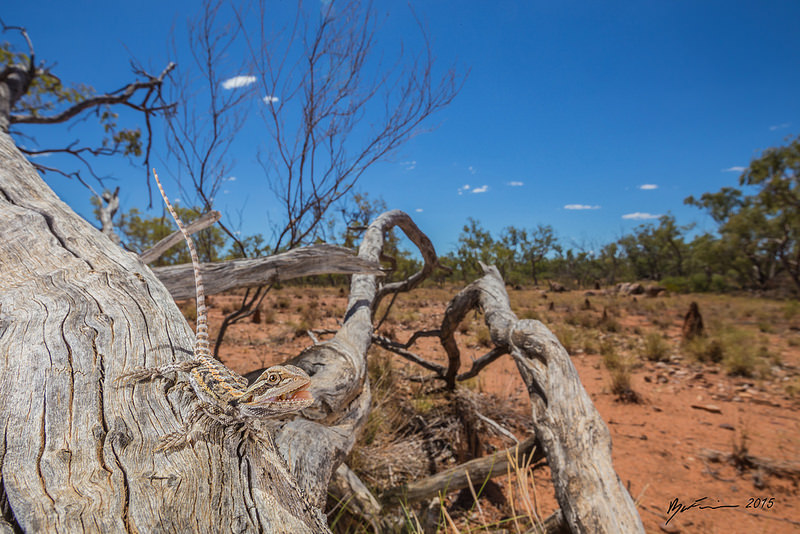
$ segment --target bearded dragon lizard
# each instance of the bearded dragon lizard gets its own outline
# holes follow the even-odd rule
[[[192,414],[182,428],[161,438],[157,450],[176,448],[193,441],[198,434],[206,433],[215,428],[228,428],[237,424],[251,430],[250,423],[255,419],[273,418],[298,411],[311,405],[314,401],[307,388],[310,384],[310,378],[306,372],[294,365],[278,365],[267,368],[250,386],[244,377],[232,371],[213,357],[209,347],[207,316],[204,290],[197,252],[192,239],[171,204],[154,169],[154,177],[165,203],[187,242],[194,270],[197,310],[194,359],[153,368],[141,368],[120,377],[118,381],[122,383],[131,383],[151,379],[176,371],[189,372],[188,383],[199,401]]]

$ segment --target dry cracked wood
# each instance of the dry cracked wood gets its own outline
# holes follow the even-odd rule
[[[184,242],[184,238],[179,229],[158,242],[152,247],[140,254],[140,258],[144,263],[149,264],[155,261],[169,249],[178,244]],[[191,235],[217,222],[221,217],[221,212],[213,210],[204,214],[190,223],[186,225],[187,232]]]
[[[614,470],[612,462],[610,433],[582,385],[566,350],[543,323],[533,320],[518,320],[511,310],[504,282],[495,266],[483,266],[485,275],[465,288],[463,300],[469,301],[471,293],[482,310],[494,344],[509,350],[527,386],[532,405],[532,417],[538,439],[551,470],[557,500],[565,521],[573,533],[622,533],[645,532],[633,501]]]
[[[369,261],[357,256],[347,248],[326,244],[321,244],[301,248],[265,257],[200,264],[207,296],[234,289],[259,286],[306,276],[322,274],[370,274],[382,276],[383,272],[378,261]],[[194,298],[195,293],[192,264],[179,265],[153,268],[153,271],[170,292],[175,300]]]
[[[544,455],[540,449],[536,449],[536,437],[529,437],[523,443],[481,458],[477,458],[440,472],[430,477],[390,489],[381,495],[381,500],[388,505],[397,501],[412,503],[435,497],[442,492],[452,492],[468,487],[468,479],[474,481],[484,481],[497,476],[506,475],[513,457],[518,465],[530,465],[542,459]]]
[[[134,254],[126,253],[61,202],[22,156],[6,133],[0,133],[0,418],[4,438],[0,442],[0,530],[21,529],[28,532],[70,532],[86,530],[109,532],[225,531],[327,532],[324,515],[304,500],[271,447],[232,436],[220,442],[203,442],[169,454],[153,452],[158,436],[177,429],[188,410],[178,390],[166,382],[123,388],[113,387],[113,379],[134,366],[157,365],[190,356],[194,336],[167,290]],[[302,467],[306,451],[300,445],[290,450],[293,465]]]
[[[367,352],[372,340],[374,306],[382,292],[378,275],[359,274],[352,277],[349,297],[343,325],[333,338],[314,345],[289,362],[306,370],[313,378],[310,390],[317,402],[303,412],[307,419],[296,419],[286,425],[277,433],[276,440],[284,456],[291,456],[291,468],[301,485],[315,504],[320,505],[325,502],[327,488],[334,471],[353,447],[358,433],[366,421],[369,412],[371,395],[367,373]],[[368,228],[360,245],[358,257],[371,263],[379,261],[385,233],[394,227],[400,228],[421,251],[424,261],[423,269],[409,279],[416,284],[435,267],[437,259],[430,241],[404,212],[393,210],[380,215]],[[302,465],[297,462],[291,451],[303,450]]]

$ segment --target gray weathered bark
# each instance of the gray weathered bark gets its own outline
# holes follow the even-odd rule
[[[116,244],[120,244],[120,239],[114,230],[113,225],[113,218],[116,212],[119,208],[119,186],[112,192],[107,190],[102,193],[100,200],[101,204],[99,208],[99,216],[101,223],[101,232],[106,235]]]
[[[367,417],[371,398],[365,357],[373,337],[373,315],[379,301],[393,289],[411,289],[438,264],[432,245],[406,214],[395,210],[381,215],[368,227],[357,257],[372,273],[354,275],[343,325],[333,339],[312,346],[292,361],[310,373],[316,404],[274,431],[276,447],[291,469],[290,475],[268,440],[254,443],[232,434],[166,454],[153,452],[158,437],[177,428],[188,411],[180,392],[168,382],[145,383],[125,388],[114,387],[112,379],[136,366],[154,366],[189,357],[194,337],[166,289],[136,255],[123,251],[58,200],[5,134],[0,132],[0,336],[0,423],[5,431],[0,447],[0,531],[159,531],[196,530],[288,532],[327,532],[321,511],[331,477],[352,446]],[[511,352],[529,389],[536,434],[550,465],[563,519],[574,532],[643,532],[633,502],[612,468],[609,431],[589,399],[565,350],[543,324],[514,317],[499,273],[493,267],[452,301],[444,322],[462,315],[461,305],[482,307],[496,349],[486,357]],[[402,283],[380,285],[376,265],[380,259],[384,233],[398,225],[420,249],[425,262],[423,270]],[[452,381],[458,366],[446,376]]]
[[[122,250],[62,203],[23,157],[7,134],[0,133],[0,416],[0,501],[3,514],[0,530],[19,528],[28,532],[71,532],[87,530],[110,532],[222,531],[327,532],[324,515],[310,504],[268,444],[245,442],[233,435],[218,441],[203,441],[174,453],[153,453],[158,437],[177,428],[188,411],[179,391],[168,388],[169,382],[142,383],[134,387],[115,387],[112,380],[133,367],[159,365],[188,358],[195,338],[167,290],[135,255]],[[306,449],[300,442],[290,450],[294,468],[304,471]]]
[[[176,230],[150,248],[140,254],[140,258],[144,263],[149,264],[155,261],[169,249],[178,244],[184,242],[184,238],[181,230]],[[211,210],[193,221],[185,225],[186,231],[191,235],[217,222],[221,217],[221,213],[215,210]]]
[[[371,395],[367,373],[367,351],[371,343],[373,331],[372,317],[375,304],[382,294],[377,275],[359,274],[352,277],[349,299],[343,325],[333,338],[310,347],[290,362],[308,371],[312,378],[311,391],[317,402],[303,413],[309,419],[296,419],[283,427],[276,437],[281,452],[291,457],[292,471],[315,505],[320,506],[325,502],[327,488],[334,471],[353,447],[358,433],[366,421],[369,412]],[[383,235],[395,226],[401,229],[420,250],[425,261],[421,273],[427,274],[435,267],[437,260],[432,244],[405,213],[395,210],[380,215],[368,228],[359,249],[359,258],[371,262],[378,262],[384,242]],[[417,283],[425,276],[418,273],[411,277],[412,283]],[[304,457],[291,451],[304,451]]]
[[[308,276],[323,274],[372,274],[380,276],[384,274],[377,261],[370,261],[355,255],[350,249],[328,244],[321,244],[300,248],[266,257],[201,264],[204,285],[206,294],[211,295],[234,289],[252,287]],[[177,265],[153,268],[153,271],[170,292],[174,299],[194,298],[195,294],[193,268],[191,264]]]
[[[557,500],[566,523],[574,533],[623,533],[644,532],[642,522],[632,499],[617,475],[612,465],[610,432],[584,389],[566,350],[544,324],[535,320],[518,320],[511,310],[504,282],[495,266],[482,266],[485,275],[461,292],[474,294],[482,310],[494,344],[509,350],[527,387],[532,405],[532,415],[536,436],[544,452],[551,471]]]

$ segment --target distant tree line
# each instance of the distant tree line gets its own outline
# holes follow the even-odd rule
[[[670,290],[683,292],[724,291],[739,289],[800,292],[800,136],[784,146],[768,149],[741,174],[738,187],[723,187],[720,191],[687,198],[684,202],[706,211],[718,225],[717,232],[692,235],[693,225],[678,225],[673,215],[664,215],[655,223],[642,224],[620,239],[599,247],[567,247],[550,225],[541,224],[529,229],[509,226],[496,235],[483,228],[478,220],[469,217],[458,239],[457,249],[446,254],[440,261],[452,269],[451,278],[467,281],[479,277],[479,262],[496,265],[507,283],[534,286],[551,279],[574,288],[616,284],[623,281],[648,280],[659,282]],[[367,194],[356,194],[331,214],[313,238],[354,247],[360,230],[387,207],[383,199],[371,199]],[[120,228],[125,243],[134,250],[142,250],[173,230],[164,217],[145,219],[134,209],[119,216]],[[207,261],[240,256],[236,248],[224,253],[226,241],[219,229],[211,228],[201,232],[199,239],[201,253]],[[387,254],[393,258],[397,277],[406,276],[419,267],[416,260],[398,246],[398,238],[391,236]],[[265,254],[270,250],[261,235],[244,238],[250,255]],[[166,263],[189,261],[182,251],[161,259]],[[195,218],[199,211],[185,209],[187,219]]]
[[[715,232],[690,236],[693,225],[679,226],[672,214],[660,217],[657,224],[643,224],[616,241],[594,249],[568,248],[560,242],[551,226],[539,225],[531,231],[509,226],[494,237],[474,219],[469,219],[458,240],[458,250],[447,255],[446,260],[464,280],[475,278],[478,272],[478,261],[496,264],[507,282],[517,284],[538,283],[541,278],[555,280],[577,287],[587,287],[596,283],[607,285],[622,281],[645,280],[659,281],[669,289],[677,291],[724,291],[732,289],[800,291],[800,136],[783,146],[766,150],[740,176],[738,187],[725,187],[717,192],[703,194],[700,198],[688,197],[684,202],[706,211],[719,226]]]

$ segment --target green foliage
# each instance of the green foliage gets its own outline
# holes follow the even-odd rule
[[[594,248],[562,249],[551,226],[538,225],[533,231],[507,226],[497,239],[475,219],[469,218],[459,237],[457,250],[447,255],[446,262],[455,268],[462,279],[471,280],[480,275],[479,262],[496,265],[508,284],[539,283],[539,277],[556,278],[569,287],[589,287],[601,282],[611,285],[621,281],[656,280],[672,292],[724,292],[733,289],[786,289],[794,286],[794,292],[800,291],[800,137],[781,147],[769,149],[751,163],[740,179],[741,189],[726,186],[716,193],[705,193],[698,199],[689,196],[684,202],[704,209],[719,225],[718,233],[704,233],[688,239],[692,225],[680,226],[673,215],[662,216],[656,224],[642,224],[615,242]]]
[[[644,355],[646,359],[650,361],[663,362],[669,361],[669,347],[660,333],[654,332],[650,332],[645,338]]]
[[[705,209],[719,225],[721,238],[715,246],[715,252],[722,261],[728,260],[735,272],[739,282],[743,286],[763,289],[772,287],[784,272],[800,290],[800,192],[800,136],[785,146],[767,149],[742,174],[739,181],[740,189],[725,187],[715,193],[705,193],[698,199],[689,196],[684,202]]]
[[[717,273],[711,273],[710,276],[704,272],[695,272],[687,276],[668,276],[661,279],[660,284],[670,292],[681,293],[721,292],[726,291],[729,287],[724,276]]]
[[[721,362],[724,355],[724,350],[722,345],[718,339],[710,339],[698,336],[685,343],[683,347],[690,357],[698,361],[703,362],[717,363]]]
[[[664,215],[659,220],[658,226],[650,224],[641,225],[631,234],[620,239],[619,243],[623,249],[633,269],[635,278],[640,279],[660,280],[665,276],[684,276],[686,269],[686,261],[689,255],[689,248],[684,240],[685,234],[691,229],[692,225],[678,227],[673,215]]]
[[[493,264],[497,263],[497,258],[495,254],[495,242],[488,231],[483,228],[478,221],[470,217],[467,224],[463,228],[462,232],[458,239],[458,247],[456,255],[459,269],[464,279],[473,279],[479,276],[481,272],[479,261],[488,264]]]
[[[13,111],[19,113],[23,113],[38,117],[57,111],[63,104],[75,104],[95,95],[95,90],[90,86],[82,84],[74,84],[70,86],[65,86],[58,77],[51,72],[49,67],[37,67],[37,75],[32,81],[27,93],[20,98],[15,104]],[[13,64],[28,65],[30,60],[28,54],[14,50],[9,42],[2,42],[0,46],[0,64],[7,65]]]
[[[768,363],[776,359],[753,335],[744,330],[729,327],[718,332],[710,337],[697,337],[685,343],[682,347],[690,357],[698,361],[721,364],[728,374],[733,375],[750,377],[767,375],[769,371]]]
[[[370,223],[382,213],[388,210],[386,203],[381,197],[371,199],[368,193],[355,193],[351,199],[352,204],[345,203],[337,210],[339,221],[334,217],[329,217],[326,222],[328,231],[340,245],[347,247],[354,248],[358,245],[358,238]],[[421,268],[421,263],[413,258],[410,251],[400,248],[400,240],[395,231],[391,230],[384,237],[385,241],[383,251],[385,256],[392,258],[393,262],[387,262],[386,267],[393,270],[386,279],[389,281],[406,279]],[[343,224],[337,235],[337,229],[339,222]]]

